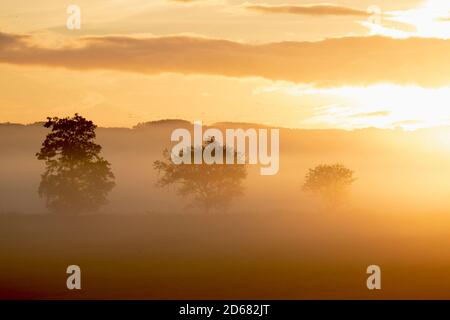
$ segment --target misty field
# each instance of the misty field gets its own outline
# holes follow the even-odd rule
[[[2,259],[0,277],[1,288],[0,297],[4,299],[23,298],[42,299],[105,298],[120,299],[285,299],[334,298],[450,298],[450,259],[448,255],[450,237],[446,231],[450,226],[450,216],[443,214],[421,214],[395,215],[351,212],[305,212],[300,215],[274,212],[270,215],[243,213],[239,215],[233,214],[205,215],[201,214],[95,215],[68,217],[52,215],[37,216],[4,215],[0,217],[0,230]],[[366,287],[366,267],[377,263],[382,269],[382,291],[369,291]],[[72,264],[80,265],[82,272],[82,290],[66,290],[66,267]]]
[[[232,199],[229,210],[214,210],[207,214],[197,208],[185,210],[188,199],[178,196],[173,188],[156,188],[158,174],[151,165],[162,156],[174,128],[191,126],[187,121],[161,121],[141,125],[134,128],[98,128],[98,141],[103,147],[102,154],[111,163],[116,185],[108,196],[108,203],[96,213],[68,216],[66,212],[47,213],[44,199],[39,198],[38,189],[44,165],[34,157],[48,131],[40,125],[0,125],[0,260],[0,298],[60,299],[107,299],[215,299],[404,298],[450,298],[450,204],[450,148],[444,138],[450,135],[447,128],[414,131],[365,129],[352,131],[280,129],[280,172],[274,176],[260,176],[258,166],[249,166],[242,197]],[[323,163],[342,163],[356,173],[349,202],[340,208],[331,210],[301,189],[307,170]],[[66,267],[73,264],[81,266],[82,291],[66,289]],[[380,265],[382,290],[368,290],[366,268],[370,265]]]

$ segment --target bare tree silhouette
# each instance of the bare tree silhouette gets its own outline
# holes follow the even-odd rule
[[[46,170],[42,176],[38,192],[41,197],[45,197],[47,208],[54,212],[73,214],[94,211],[107,202],[106,196],[114,186],[114,176],[110,168],[110,163],[100,156],[101,146],[94,142],[96,125],[75,113],[75,117],[60,118],[48,118],[44,126],[51,129],[36,156],[39,160],[45,160]]]
[[[212,164],[194,164],[194,156],[196,149],[192,147],[180,152],[180,154],[174,156],[182,158],[184,152],[190,153],[191,160],[191,164],[182,163],[178,164],[173,163],[170,152],[166,149],[163,153],[164,160],[159,160],[154,162],[154,169],[158,170],[160,176],[157,182],[157,186],[162,187],[175,185],[178,195],[185,197],[193,197],[192,201],[188,207],[202,207],[207,214],[213,209],[227,209],[230,204],[232,199],[243,194],[243,190],[242,181],[247,177],[246,165],[240,164],[225,164],[225,160],[226,154],[232,152],[235,159],[239,156],[235,151],[231,150],[225,146],[220,146],[223,151],[222,155],[224,158],[223,164],[214,163]],[[198,151],[203,152],[210,143],[215,143],[213,138],[202,145]],[[213,156],[215,151],[211,151]]]
[[[353,171],[340,164],[334,164],[332,165],[319,165],[312,169],[310,169],[305,178],[305,181],[302,189],[307,192],[320,196],[328,205],[335,206],[347,200],[348,192],[350,187],[355,180]]]

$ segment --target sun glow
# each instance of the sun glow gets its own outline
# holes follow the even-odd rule
[[[367,22],[367,21],[360,23],[369,28],[372,34],[382,35],[397,38],[403,38],[416,36],[421,37],[430,37],[446,39],[450,39],[450,1],[446,0],[429,0],[424,2],[419,6],[412,9],[401,11],[395,11],[385,12],[383,17],[384,23],[379,24]],[[402,30],[406,28],[407,30]]]
[[[348,129],[369,127],[386,128],[401,128],[407,130],[412,130],[423,128],[450,125],[450,110],[449,106],[450,96],[450,87],[434,88],[424,88],[416,86],[405,86],[390,84],[382,84],[365,87],[353,87],[319,88],[291,85],[284,84],[271,87],[259,91],[269,94],[280,93],[293,96],[301,102],[305,100],[325,101],[330,103],[320,105],[316,103],[312,116],[302,121],[303,125],[321,126]]]

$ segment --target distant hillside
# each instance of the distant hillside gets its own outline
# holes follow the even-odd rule
[[[186,120],[178,119],[163,119],[161,120],[151,121],[140,123],[139,123],[132,128],[135,129],[140,129],[158,127],[185,127],[192,126],[192,123]]]

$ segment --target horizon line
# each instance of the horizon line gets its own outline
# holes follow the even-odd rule
[[[261,127],[288,130],[317,131],[342,131],[349,132],[365,130],[393,131],[410,132],[414,132],[427,130],[446,129],[450,129],[450,125],[445,125],[419,128],[410,130],[398,126],[394,128],[380,128],[372,126],[357,128],[351,128],[347,129],[343,128],[312,128],[290,127],[277,126],[261,123],[234,121],[221,121],[210,123],[206,123],[202,121],[204,127],[210,127],[230,125],[235,127],[240,125],[245,128],[249,129],[249,126]],[[194,122],[189,120],[177,118],[164,118],[162,119],[145,121],[136,123],[134,126],[107,126],[97,125],[97,128],[102,129],[130,129],[128,130],[143,129],[152,126],[162,126],[177,123],[183,123],[194,126]],[[38,126],[45,123],[47,121],[37,121],[28,123],[24,123],[5,121],[0,121],[0,126],[23,126],[25,127]],[[193,120],[197,122],[202,120]]]

